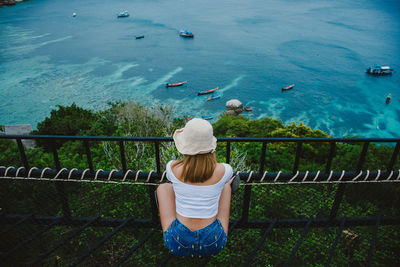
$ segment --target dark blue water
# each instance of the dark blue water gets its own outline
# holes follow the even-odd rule
[[[146,105],[165,104],[175,107],[176,115],[198,116],[217,115],[224,111],[226,100],[235,99],[254,107],[253,112],[244,114],[251,118],[275,117],[286,123],[303,122],[315,129],[319,128],[335,136],[352,135],[367,137],[400,137],[400,48],[400,8],[397,0],[326,1],[313,0],[295,1],[269,1],[253,0],[245,1],[125,0],[119,1],[33,0],[0,10],[0,124],[30,123],[35,127],[36,123],[43,120],[57,104],[68,105],[74,102],[86,108],[99,109],[106,107],[109,101],[133,99]],[[365,74],[366,67],[374,64],[391,65],[397,72],[390,76],[374,77]],[[195,96],[198,91],[218,87],[222,98],[207,103],[207,96]],[[195,34],[195,39],[185,39],[177,36],[180,29],[188,29]],[[188,80],[188,85],[175,88],[165,88],[165,82],[178,82]],[[116,19],[117,12],[129,10],[130,18]],[[280,88],[293,83],[297,84],[293,90],[281,93]],[[385,99],[388,93],[392,93],[392,102],[386,106]],[[134,35],[145,34],[145,39],[135,40]]]

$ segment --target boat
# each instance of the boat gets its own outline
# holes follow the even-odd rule
[[[117,15],[118,18],[129,17],[129,15],[128,11],[124,11],[120,13]]]
[[[391,95],[390,92],[386,98],[386,104],[389,104],[391,100]]]
[[[286,86],[280,89],[283,91],[292,89],[295,85],[296,84],[293,84]]]
[[[251,111],[254,109],[250,106],[245,106],[244,109],[246,111]]]
[[[181,30],[179,34],[180,36],[189,38],[193,38],[194,36],[194,34],[193,33],[186,30]]]
[[[217,90],[219,87],[216,87],[216,88],[208,90],[198,92],[197,94],[198,96],[201,95],[209,94]]]
[[[168,83],[167,82],[166,87],[174,87],[181,86],[186,83],[188,82],[186,81],[182,81],[184,82],[172,83]]]
[[[220,95],[214,95],[216,96],[211,96],[206,100],[208,101],[218,99],[222,96]]]
[[[73,15],[71,16],[76,17],[77,14],[75,12],[71,14]]]
[[[209,120],[213,119],[213,116],[211,115],[207,116],[203,116],[201,117],[205,120]]]
[[[367,68],[366,73],[374,75],[386,75],[393,74],[391,73],[395,70],[389,66],[385,66],[375,65],[374,66]]]
[[[136,34],[135,39],[140,39],[144,38],[144,35],[137,35]]]

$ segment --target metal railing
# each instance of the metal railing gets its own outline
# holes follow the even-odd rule
[[[171,137],[104,137],[82,136],[41,136],[19,135],[0,135],[0,139],[11,139],[16,140],[23,167],[0,166],[0,180],[39,180],[55,182],[62,207],[63,216],[17,215],[3,215],[3,219],[13,224],[2,232],[6,232],[30,219],[34,218],[36,222],[47,226],[31,236],[25,241],[2,255],[3,258],[11,254],[56,224],[73,225],[80,225],[80,228],[75,231],[48,251],[36,259],[34,263],[39,262],[49,254],[89,226],[108,226],[115,227],[113,231],[73,262],[71,266],[78,264],[117,232],[124,227],[131,226],[153,229],[149,234],[128,252],[117,265],[121,264],[159,228],[158,212],[154,195],[155,186],[164,180],[166,174],[161,170],[160,147],[161,142],[173,142]],[[304,237],[311,227],[338,227],[338,232],[326,263],[328,267],[337,244],[339,236],[344,226],[359,226],[364,225],[375,226],[368,259],[369,264],[376,237],[376,232],[379,225],[387,225],[400,224],[400,217],[336,218],[345,191],[346,183],[393,183],[400,182],[400,171],[393,168],[400,149],[400,139],[394,139],[360,138],[356,139],[338,138],[218,138],[218,143],[225,143],[226,151],[225,160],[228,164],[231,159],[231,149],[232,143],[249,142],[262,144],[257,172],[243,173],[238,173],[244,185],[242,212],[239,219],[231,221],[230,232],[235,228],[265,228],[265,231],[246,261],[245,265],[251,261],[257,253],[257,249],[262,245],[271,229],[289,227],[294,228],[305,227],[286,264],[289,267],[301,244]],[[328,218],[281,219],[277,218],[270,220],[249,220],[249,212],[252,190],[253,186],[265,184],[339,184],[335,195],[333,204]],[[135,184],[139,183],[148,185],[148,193],[152,209],[152,219],[83,217],[76,218],[72,217],[64,185],[69,182],[83,182],[129,184]],[[148,142],[154,145],[156,167],[154,171],[144,172],[127,169],[125,142]],[[265,172],[265,166],[266,152],[270,143],[296,143],[295,157],[291,172]],[[91,145],[94,141],[104,141],[117,142],[119,146],[119,155],[123,170],[111,171],[95,170],[92,158]],[[68,170],[61,165],[55,143],[59,140],[68,141],[81,141],[86,153],[87,169],[83,170],[72,169]],[[43,140],[50,144],[56,169],[39,169],[32,167],[28,161],[22,141],[25,139]],[[324,143],[329,144],[329,151],[324,170],[316,172],[299,172],[299,165],[302,153],[303,145],[308,143]],[[358,143],[363,144],[355,171],[349,171],[333,172],[331,168],[338,143]],[[362,170],[370,143],[389,143],[395,145],[385,170]],[[162,261],[163,265],[168,261],[169,256]]]

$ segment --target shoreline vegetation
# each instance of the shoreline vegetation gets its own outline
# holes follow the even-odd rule
[[[162,105],[147,107],[133,101],[109,103],[109,108],[97,111],[87,110],[76,105],[56,107],[37,127],[31,134],[46,135],[149,136],[171,136],[175,129],[183,127],[188,117],[175,118],[172,108]],[[290,218],[327,218],[334,202],[337,185],[311,185],[289,186],[272,185],[253,187],[251,208],[249,214],[249,219]],[[151,207],[148,200],[148,187],[140,185],[108,185],[85,183],[65,184],[72,215],[76,217],[99,216],[113,218],[125,218],[131,216],[142,218],[151,218]],[[62,213],[61,207],[55,199],[59,199],[52,183],[29,183],[25,181],[5,181],[0,188],[0,200],[4,214],[42,214],[53,215]],[[381,214],[388,216],[399,216],[400,188],[391,184],[347,185],[338,217],[366,217]],[[215,137],[330,137],[320,130],[313,130],[302,123],[285,125],[281,121],[274,119],[250,120],[243,116],[234,116],[224,114],[213,125]],[[340,238],[335,256],[331,261],[331,266],[360,266],[367,260],[372,228],[347,226],[343,232],[358,237],[350,243],[345,235]],[[255,266],[283,266],[302,229],[275,229],[258,252],[254,262]],[[309,266],[326,261],[337,234],[334,228],[319,229],[313,227],[296,258],[296,266]],[[244,263],[264,229],[239,229],[230,237],[228,246],[216,256],[211,259],[213,264],[221,266]],[[100,266],[107,262],[114,265],[126,252],[127,245],[136,243],[146,234],[147,228],[131,232],[121,232],[114,237],[107,246],[97,250],[87,262],[88,266]],[[394,237],[400,235],[399,226],[381,226],[378,233],[379,247],[374,253],[372,266],[399,266],[400,262],[397,253],[400,241]],[[270,143],[267,147],[264,169],[270,172],[283,171],[290,172],[294,161],[296,144],[286,143]],[[256,143],[231,143],[231,165],[235,171],[247,172],[258,168],[261,145]],[[57,250],[60,265],[67,265],[81,251],[86,251],[95,240],[108,234],[109,229],[99,227],[91,229]],[[154,145],[144,142],[125,142],[125,153],[129,169],[149,171],[155,167]],[[119,145],[114,142],[93,142],[90,149],[95,169],[121,169]],[[57,141],[56,146],[61,167],[83,169],[87,168],[87,161],[82,143],[78,141]],[[324,170],[329,151],[329,144],[315,143],[303,145],[299,171]],[[157,232],[147,246],[129,259],[128,265],[154,266],[167,252],[162,240],[162,232]],[[355,170],[363,144],[356,142],[351,144],[338,144],[331,170]],[[371,170],[384,169],[393,151],[392,147],[370,143],[363,168]],[[34,149],[25,149],[30,166],[55,168],[51,146],[39,141]],[[8,140],[0,140],[0,166],[23,166],[19,154],[17,144]],[[41,246],[37,245],[19,251],[7,260],[10,264],[25,265],[42,253]],[[160,144],[162,169],[169,160],[180,157],[172,143]],[[232,199],[231,219],[240,219],[244,186]],[[60,239],[60,232],[66,231],[61,225],[48,231],[41,240],[42,244],[50,244]],[[225,144],[217,144],[217,157],[220,162],[225,160]],[[4,235],[4,240],[14,240],[23,236],[23,231]],[[43,266],[54,265],[50,257],[43,262]],[[181,265],[179,259],[171,258],[171,265]],[[393,168],[400,168],[398,159]]]
[[[20,2],[25,2],[30,0],[0,0],[0,8],[4,6],[11,6],[15,5]]]

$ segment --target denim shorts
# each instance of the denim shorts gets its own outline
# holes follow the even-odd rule
[[[190,258],[200,258],[215,255],[226,246],[227,236],[222,226],[221,222],[217,219],[209,225],[201,229],[194,231],[192,231],[184,225],[176,218],[166,232],[164,232],[164,243],[171,253],[179,257]]]

